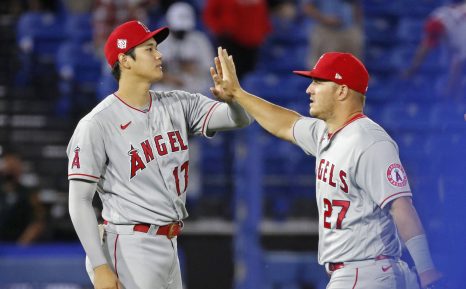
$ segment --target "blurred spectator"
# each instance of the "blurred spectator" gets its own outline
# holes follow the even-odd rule
[[[94,0],[81,0],[77,1],[73,0],[62,0],[62,2],[66,10],[67,11],[73,13],[87,13],[91,12],[94,2]]]
[[[0,241],[15,242],[22,245],[28,245],[38,240],[45,229],[46,212],[44,207],[39,198],[38,189],[26,186],[22,181],[23,175],[23,163],[19,156],[13,153],[5,153],[0,162]]]
[[[95,49],[99,53],[103,53],[103,47],[108,36],[115,27],[120,24],[130,20],[138,20],[144,23],[151,23],[149,20],[149,16],[153,10],[158,8],[159,2],[158,0],[96,0],[96,4],[93,11],[93,28]]]
[[[196,21],[196,17],[194,9],[190,4],[182,2],[178,2],[169,7],[166,17],[170,30],[170,34],[160,47],[163,56],[164,74],[163,81],[154,88],[160,90],[193,90],[204,94],[208,94],[211,83],[211,79],[209,69],[213,64],[214,53],[212,45],[206,35],[202,32],[195,29]]]
[[[458,2],[442,6],[434,10],[427,19],[424,26],[425,32],[425,37],[418,47],[412,62],[410,66],[404,71],[403,76],[408,79],[417,71],[424,61],[429,52],[444,43],[448,50],[450,59],[449,76],[448,75],[447,89],[443,90],[446,93],[460,95],[460,91],[461,75],[464,71],[464,65],[466,58],[466,1],[462,1],[455,0],[452,2]]]
[[[360,0],[305,0],[304,8],[304,12],[316,21],[316,23],[310,34],[310,54],[308,66],[313,67],[321,55],[327,52],[332,51],[346,52],[351,53],[361,60],[363,56],[364,37],[363,30],[363,12]]]
[[[254,69],[258,53],[259,47],[262,43],[270,30],[270,25],[267,4],[266,0],[207,0],[204,11],[203,19],[207,27],[216,36],[217,44],[227,49],[235,59],[237,75],[240,78],[250,70]]]

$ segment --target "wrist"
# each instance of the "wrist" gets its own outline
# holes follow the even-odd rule
[[[102,264],[97,266],[93,269],[95,273],[99,273],[98,272],[110,270],[110,268],[107,263]]]
[[[415,236],[410,239],[406,242],[406,246],[415,264],[417,271],[419,275],[430,270],[434,270],[435,268],[429,250],[427,240],[425,234],[420,234],[422,235]]]

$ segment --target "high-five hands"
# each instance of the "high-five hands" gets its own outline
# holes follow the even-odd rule
[[[236,93],[241,90],[234,63],[233,58],[226,50],[221,47],[218,47],[218,56],[214,58],[215,68],[211,67],[210,72],[215,86],[210,88],[211,91],[217,98],[226,102],[232,102]]]

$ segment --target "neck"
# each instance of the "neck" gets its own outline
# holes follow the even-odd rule
[[[144,107],[148,105],[150,101],[149,93],[150,83],[148,82],[140,82],[134,81],[134,82],[129,79],[125,80],[121,79],[119,83],[119,88],[115,94],[129,105],[138,108]]]
[[[328,133],[332,134],[338,130],[342,127],[352,118],[358,114],[362,114],[362,109],[356,109],[358,110],[349,111],[345,113],[341,113],[341,114],[336,113],[334,117],[330,119],[326,120],[327,130],[328,128]]]

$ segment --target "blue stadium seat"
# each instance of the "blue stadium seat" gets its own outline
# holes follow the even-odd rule
[[[399,5],[398,1],[373,0],[364,0],[366,1],[362,1],[364,12],[367,15],[395,15],[398,13],[399,9]]]
[[[102,100],[110,94],[114,92],[118,89],[118,84],[116,80],[113,76],[110,71],[110,69],[104,69],[100,78],[97,85],[97,96],[96,96],[98,100]]]
[[[432,109],[430,115],[430,121],[432,126],[442,129],[445,131],[465,131],[465,126],[464,115],[466,112],[466,103],[462,102],[447,101],[436,105]]]
[[[393,98],[397,91],[397,82],[391,73],[385,74],[381,74],[373,71],[369,68],[369,72],[371,75],[368,88],[366,95],[367,96],[366,100],[367,104],[374,105],[374,107],[377,102],[378,106],[373,108],[373,110],[380,111],[380,103],[390,102]]]
[[[389,16],[370,16],[368,15],[364,23],[365,32],[368,43],[382,43],[389,44],[396,40],[397,18]]]
[[[451,2],[450,0],[400,0],[400,6],[399,15],[408,16],[422,17],[426,17],[430,13],[436,8]]]
[[[293,70],[306,65],[305,61],[307,52],[308,52],[308,47],[306,41],[301,44],[289,44],[277,42],[270,42],[272,43],[267,43],[261,47],[261,52],[260,52],[258,61],[256,65],[256,70],[262,71],[282,73],[285,74],[289,73]]]
[[[92,30],[93,32],[92,23],[92,17],[91,13],[74,14],[72,13],[67,16],[65,26],[65,30],[67,37],[68,41],[78,42],[76,43],[88,42],[92,40]]]
[[[429,120],[429,106],[423,105],[413,102],[406,102],[404,103],[396,103],[386,104],[382,113],[381,124],[382,126],[386,126],[388,129],[399,132],[403,132],[411,130],[424,131],[431,129],[431,124]]]
[[[365,59],[365,63],[367,68],[371,73],[375,72],[376,73],[388,73],[393,72],[396,68],[390,60],[392,57],[393,51],[392,47],[388,46],[384,44],[372,44],[366,46]]]
[[[17,73],[16,78],[16,84],[20,86],[27,85],[41,80],[50,75],[50,68],[53,67],[59,44],[63,41],[64,37],[63,22],[61,18],[51,13],[37,12],[27,12],[22,14],[19,18],[16,29],[17,37],[17,43],[20,51],[19,56],[21,67]]]
[[[311,288],[322,289],[326,288],[326,284],[328,281],[328,277],[325,272],[325,269],[317,263],[317,257],[314,253],[306,252],[305,253],[301,252],[297,253],[293,252],[267,252],[264,257],[264,268],[265,278],[267,281],[266,288],[303,288],[303,286],[311,286]]]
[[[264,98],[274,103],[281,105],[285,105],[289,102],[302,95],[303,95],[302,91],[297,91],[297,88],[294,86],[297,82],[293,79],[297,77],[291,73],[288,73],[284,75],[259,71],[257,71],[252,74],[246,75],[243,80],[243,87],[248,91]]]
[[[91,42],[83,43],[66,42],[61,45],[57,54],[57,59],[56,63],[59,74],[63,80],[71,80],[81,85],[95,85],[100,78],[101,72],[101,61],[94,52],[92,44]]]
[[[17,26],[17,41],[20,48],[24,53],[32,53],[41,58],[45,58],[53,61],[53,59],[60,43],[64,40],[63,20],[52,13],[38,12],[26,12],[20,16]]]
[[[448,64],[448,56],[444,48],[439,47],[430,51],[419,68],[418,74],[431,74],[438,75],[444,73]],[[412,62],[417,49],[417,45],[411,44],[403,44],[394,48],[390,61],[399,72],[407,68]]]
[[[66,116],[69,114],[79,114],[83,111],[89,110],[96,103],[96,94],[97,82],[99,81],[101,72],[101,61],[94,55],[91,43],[80,44],[80,43],[67,42],[61,45],[57,54],[56,64],[56,68],[60,78],[59,84],[60,98],[56,108],[56,114],[60,116]]]
[[[418,44],[421,40],[424,34],[423,28],[425,20],[424,18],[408,17],[402,17],[399,21],[397,34],[400,41],[404,43],[411,43]]]

